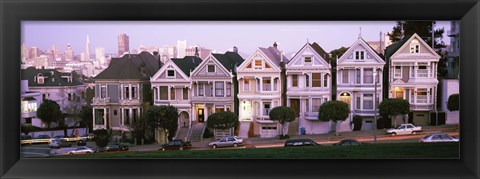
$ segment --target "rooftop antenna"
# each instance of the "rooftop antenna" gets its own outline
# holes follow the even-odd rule
[[[359,38],[361,38],[361,27],[359,27]]]

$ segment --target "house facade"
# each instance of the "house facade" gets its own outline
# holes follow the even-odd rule
[[[20,99],[21,103],[21,117],[20,124],[23,125],[29,125],[42,128],[46,126],[46,125],[41,119],[37,118],[36,112],[38,108],[42,102],[42,95],[38,92],[34,92],[29,90],[28,84],[28,80],[21,80],[21,95]]]
[[[31,67],[22,70],[21,75],[22,80],[28,80],[27,84],[30,91],[40,93],[40,98],[38,99],[34,97],[36,101],[37,100],[43,101],[48,99],[56,102],[60,106],[60,110],[64,113],[71,114],[76,111],[79,112],[82,106],[86,103],[84,97],[86,85],[79,80],[78,75],[74,72],[66,73],[53,69],[37,69],[33,67]],[[68,126],[74,126],[74,121],[70,118],[66,118],[64,123]],[[35,101],[29,97],[27,101]],[[41,107],[39,103],[37,107]],[[50,126],[54,127],[55,125]],[[25,117],[29,118],[28,116]]]
[[[319,108],[324,102],[331,100],[331,65],[324,59],[327,57],[327,53],[316,43],[306,43],[286,65],[286,85],[288,90],[286,91],[287,99],[287,106],[291,107],[295,112],[297,119],[289,124],[297,126],[300,128],[304,128],[306,134],[321,134],[330,132],[332,122],[324,122],[318,120]]]
[[[351,112],[348,119],[341,126],[346,130],[350,130],[352,129],[350,125],[354,116],[362,117],[362,125],[361,130],[371,130],[374,126],[374,122],[375,110],[382,100],[382,84],[384,61],[368,43],[363,39],[360,36],[338,60],[337,58],[337,100],[347,103]]]
[[[201,131],[201,135],[206,127],[205,123],[211,113],[226,111],[234,112],[235,104],[235,82],[236,84],[235,73],[236,67],[243,62],[243,58],[238,54],[238,50],[233,52],[227,52],[224,54],[211,54],[196,67],[192,72],[190,76],[192,93],[191,104],[192,110],[191,119],[194,124],[194,128],[200,129],[192,132],[193,135],[198,135],[196,131]]]
[[[248,137],[249,133],[263,137],[273,137],[278,135],[281,130],[278,123],[269,119],[269,111],[275,107],[282,105],[282,80],[281,76],[283,65],[288,62],[288,58],[282,54],[277,48],[275,43],[274,47],[264,48],[259,48],[252,53],[238,68],[237,75],[239,86],[238,96],[239,100],[239,119],[241,122],[239,134],[240,137]]]
[[[166,61],[165,63],[150,80],[153,93],[154,106],[162,106],[171,105],[177,108],[179,113],[177,134],[176,138],[185,138],[192,123],[192,108],[191,101],[193,89],[190,79],[190,75],[192,72],[203,60],[196,56],[186,56],[183,58],[172,58]],[[179,133],[185,136],[179,137]],[[181,130],[186,129],[187,131]]]
[[[108,67],[94,78],[95,82],[95,96],[93,99],[93,129],[111,129],[116,132],[131,132],[130,126],[138,119],[143,112],[144,106],[151,103],[150,84],[150,79],[158,70],[162,64],[160,61],[148,52],[143,52],[139,54],[127,54],[119,58],[113,58]]]
[[[388,78],[389,88],[387,89],[389,98],[401,98],[409,101],[411,106],[412,118],[409,118],[408,121],[418,125],[428,125],[429,121],[430,111],[434,111],[437,101],[437,85],[439,82],[437,79],[437,66],[440,56],[420,37],[416,34],[402,38],[400,41],[390,46],[386,50],[386,58],[388,65]],[[401,119],[397,118],[396,124],[402,123],[406,120],[402,118]]]

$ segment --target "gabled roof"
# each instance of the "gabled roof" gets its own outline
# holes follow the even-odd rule
[[[366,51],[367,50],[372,56],[373,54],[373,58],[377,60],[380,63],[384,64],[385,62],[382,58],[363,38],[359,37],[347,50],[338,60],[337,58],[337,65],[341,65],[339,64],[346,59],[348,55],[349,56],[352,52],[353,50],[352,46],[353,47],[357,44],[363,44]]]
[[[137,79],[141,80],[148,79],[152,76],[159,70],[161,63],[157,58],[151,54],[147,52],[142,52],[139,54],[127,54],[119,58],[113,58],[107,69],[106,69],[93,78],[97,80],[99,79],[112,80],[133,79]]]
[[[283,61],[285,64],[288,63],[289,60],[285,55],[281,54],[281,53],[277,48],[273,47],[266,48],[260,47],[259,49],[274,63],[279,67],[281,67],[280,63],[283,59]]]
[[[399,41],[386,47],[385,54],[386,57],[391,57],[391,55],[392,55],[401,47],[413,36],[411,35],[407,35],[409,36],[406,36]]]
[[[241,65],[244,60],[238,53],[232,52],[227,52],[224,54],[212,54],[226,69],[230,71],[235,72],[235,67]]]
[[[313,44],[307,43],[323,58],[324,58],[326,62],[329,63],[330,63],[328,59],[327,61],[325,58],[329,57],[328,56],[328,54],[323,48],[322,49],[320,45],[315,42]]]
[[[64,73],[54,69],[37,69],[33,67],[29,67],[29,68],[21,70],[21,79],[24,80],[28,80],[28,85],[32,87],[43,86],[72,86],[83,85],[83,83],[78,79],[78,75],[75,74],[77,73]],[[39,84],[36,82],[35,77],[40,74],[41,74],[41,76],[45,77],[44,84]],[[66,76],[71,76],[73,80],[69,82],[67,78],[63,78]]]
[[[195,56],[186,56],[183,58],[171,58],[172,62],[174,62],[176,66],[182,70],[185,75],[190,76],[190,72],[194,70],[202,61],[202,59]]]

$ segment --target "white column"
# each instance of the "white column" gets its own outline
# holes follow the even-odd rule
[[[413,91],[414,95],[414,103],[417,103],[417,88],[414,88],[410,90],[415,90]]]
[[[137,84],[137,99],[140,99],[140,84]]]
[[[224,81],[223,92],[223,97],[226,97],[226,91],[227,87],[226,89],[227,85],[227,83],[228,82]],[[225,109],[225,108],[224,107],[224,109]]]
[[[263,91],[263,77],[259,77],[259,79],[260,91]]]
[[[120,89],[120,99],[123,99],[123,84],[119,85],[121,86]]]
[[[107,125],[106,120],[107,122],[106,114],[107,116],[106,112],[106,108],[103,108],[104,112],[103,117],[104,121],[104,125],[105,129]]]
[[[129,98],[131,101],[132,97],[132,93],[131,86],[133,85],[129,84]]]
[[[363,84],[364,83],[363,79],[365,78],[363,78],[364,72],[364,68],[362,68],[364,67],[360,68],[360,84]]]

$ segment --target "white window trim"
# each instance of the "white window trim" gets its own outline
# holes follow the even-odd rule
[[[416,54],[420,53],[420,43],[418,41],[414,40],[412,40],[412,42],[410,44],[410,53],[414,53]],[[417,51],[418,49],[418,53]]]
[[[373,110],[373,109],[375,105],[375,101],[374,96],[376,96],[372,93],[364,93],[365,94],[362,94],[361,98],[362,100],[361,104],[362,110]],[[365,100],[365,95],[372,95],[372,107],[373,108],[369,109],[364,108]]]
[[[253,68],[256,69],[262,69],[263,67],[263,62],[264,64],[263,60],[262,60],[256,59],[258,60],[253,60]],[[261,62],[260,66],[258,66],[256,65],[256,61],[261,61]]]
[[[248,80],[244,79],[243,84],[243,91],[251,91],[251,85],[250,80]],[[248,81],[248,85],[246,85],[246,83],[244,82]],[[244,88],[247,86],[248,86],[248,89]]]
[[[167,72],[166,75],[167,78],[176,78],[176,73],[174,69],[167,69],[166,72]],[[173,76],[169,76],[168,73],[169,71],[173,71]]]
[[[207,73],[216,73],[216,65],[212,64],[207,64]],[[209,72],[209,66],[213,66],[214,71],[213,72]]]
[[[226,87],[225,82],[217,81],[213,83],[214,87],[214,92],[213,92],[215,97],[225,97],[226,93],[225,94]],[[217,83],[218,83],[222,84],[223,94],[221,95],[217,95]]]
[[[353,58],[356,60],[365,60],[366,55],[364,50],[356,50],[354,54],[355,57]],[[359,57],[357,59],[357,51],[359,53]],[[363,57],[363,58],[360,57],[364,56]]]
[[[396,79],[402,78],[403,73],[402,70],[402,66],[400,66],[399,72],[400,70],[399,76],[395,75],[398,73],[396,73],[397,71],[396,67],[398,66],[394,66],[394,75],[393,75],[395,80]]]
[[[313,62],[313,56],[304,56],[303,60],[304,64],[312,64]],[[310,58],[310,62],[306,62],[306,58],[309,57]]]

